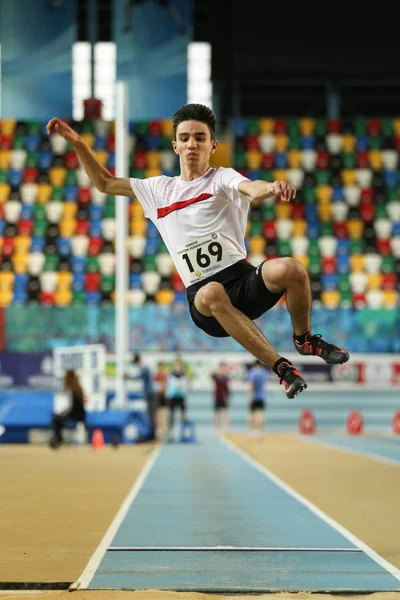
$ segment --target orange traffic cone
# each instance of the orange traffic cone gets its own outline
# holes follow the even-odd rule
[[[299,429],[300,433],[308,435],[315,433],[316,429],[316,424],[315,419],[313,413],[309,410],[303,410],[300,416],[299,423]]]
[[[392,428],[393,434],[398,435],[400,435],[400,410],[398,410],[394,415],[392,422]]]
[[[104,437],[102,430],[98,428],[93,431],[91,442],[92,447],[97,449],[102,448],[105,446]]]
[[[347,433],[351,435],[359,435],[363,433],[363,419],[361,413],[358,411],[352,411],[349,415],[347,421]]]

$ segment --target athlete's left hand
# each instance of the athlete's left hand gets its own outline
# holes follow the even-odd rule
[[[284,181],[278,180],[269,184],[270,188],[271,195],[276,196],[280,201],[288,202],[296,197],[296,188]]]

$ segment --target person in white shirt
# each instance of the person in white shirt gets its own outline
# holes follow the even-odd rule
[[[287,203],[296,196],[296,189],[285,181],[268,182],[261,180],[251,181],[231,168],[210,168],[210,156],[215,153],[218,143],[215,137],[216,119],[211,109],[201,104],[189,104],[181,107],[173,116],[175,138],[171,144],[180,161],[180,177],[161,176],[144,179],[114,177],[98,160],[79,134],[57,116],[47,123],[47,134],[58,133],[73,145],[86,172],[98,190],[107,194],[137,198],[144,208],[145,215],[155,223],[186,287],[191,316],[196,325],[210,335],[217,337],[231,336],[258,359],[278,375],[288,397],[292,398],[307,388],[307,384],[291,362],[277,353],[253,321],[274,306],[284,294],[293,325],[293,340],[296,350],[302,355],[318,355],[329,364],[339,364],[348,361],[349,355],[344,349],[329,343],[311,332],[311,295],[308,274],[300,262],[289,257],[266,260],[256,268],[247,262],[244,240],[249,207],[252,200],[260,201],[273,196]]]

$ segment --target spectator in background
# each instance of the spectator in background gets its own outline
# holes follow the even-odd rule
[[[266,383],[269,378],[269,373],[264,365],[260,361],[256,360],[248,373],[248,380],[250,383],[249,416],[248,422],[250,435],[261,435],[264,429],[265,423],[266,397]]]
[[[226,363],[221,362],[216,370],[211,375],[215,385],[214,394],[214,410],[213,421],[215,428],[228,430],[229,426],[229,410],[228,406],[229,400],[229,377],[227,372]]]
[[[74,370],[70,369],[65,372],[63,383],[63,390],[69,397],[70,405],[68,409],[59,414],[54,414],[52,418],[52,428],[53,434],[50,441],[50,446],[53,448],[58,448],[63,442],[62,429],[67,421],[81,422],[85,423],[86,412],[84,406],[85,400],[83,391],[78,377]]]
[[[153,376],[150,368],[142,363],[142,359],[140,353],[135,353],[133,360],[133,364],[139,369],[139,373],[131,378],[133,379],[142,380],[143,386],[143,394],[147,405],[147,409],[150,421],[150,431],[149,435],[146,439],[146,441],[153,441],[155,438],[155,424],[156,402],[156,396],[153,383]]]
[[[186,421],[186,405],[187,395],[190,390],[190,381],[181,359],[177,358],[174,362],[170,371],[167,379],[166,396],[170,411],[170,416],[169,429],[171,433],[173,432],[174,422],[174,414],[176,409],[180,410],[181,423]]]
[[[168,376],[165,363],[161,362],[158,362],[154,378],[156,393],[156,435],[157,439],[164,439],[168,431],[169,417],[169,409],[166,397],[167,378]]]

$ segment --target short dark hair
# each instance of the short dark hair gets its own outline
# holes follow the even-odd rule
[[[141,362],[141,357],[139,353],[137,352],[136,352],[133,357],[133,363],[135,364],[139,364],[137,363]]]
[[[210,131],[211,139],[215,138],[216,119],[212,110],[204,105],[191,103],[193,104],[186,104],[177,110],[173,117],[173,122],[174,136],[176,140],[177,129],[180,123],[185,121],[192,120],[198,121],[206,124]]]

